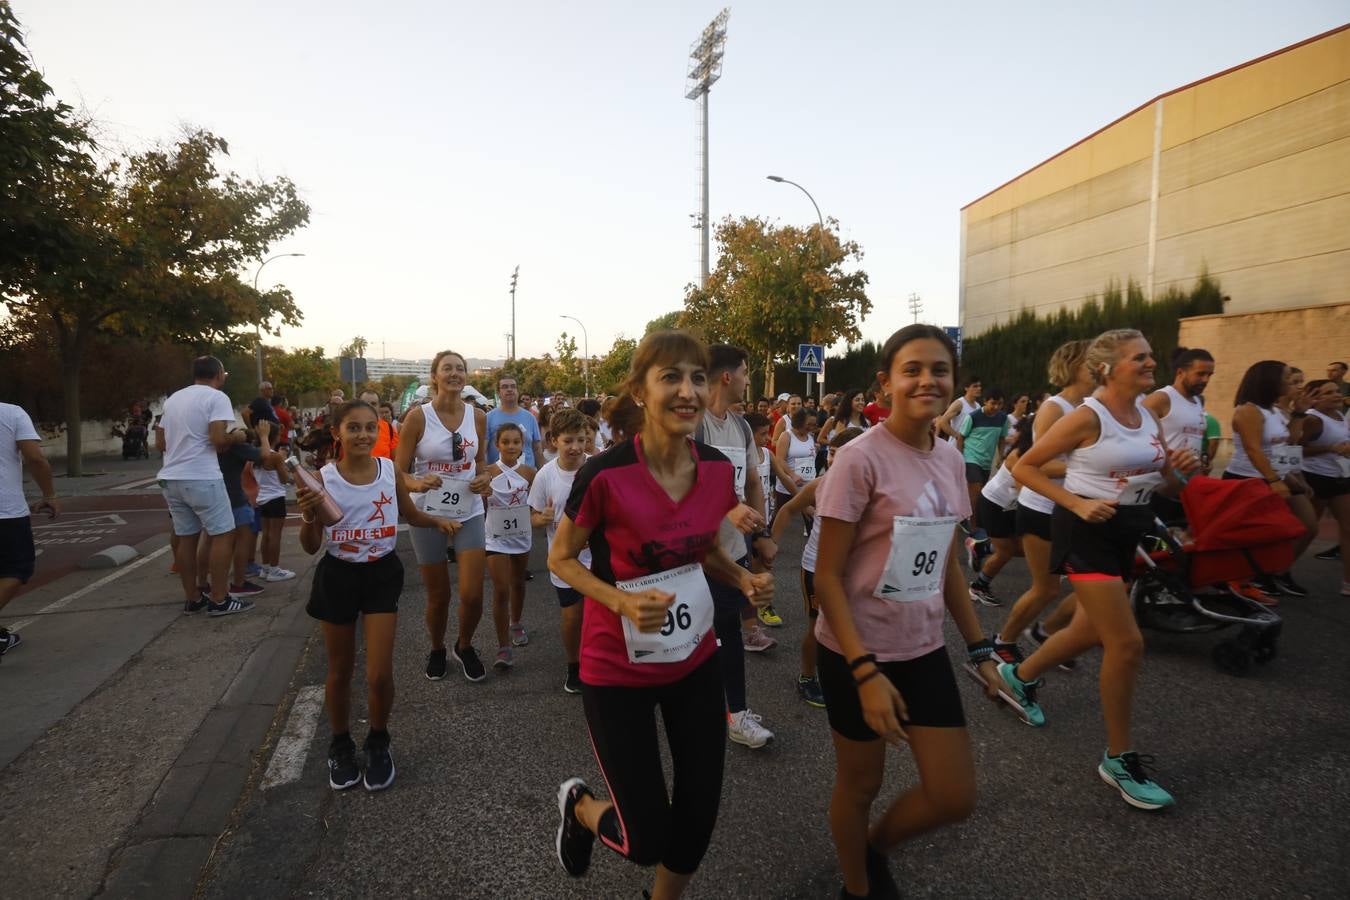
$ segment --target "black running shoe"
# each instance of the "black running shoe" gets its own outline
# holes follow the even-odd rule
[[[972,582],[969,587],[969,594],[971,599],[985,606],[992,607],[998,607],[1002,605],[1001,601],[992,592],[989,588],[980,586],[978,583]]]
[[[573,694],[580,694],[582,691],[582,683],[579,676],[579,672],[569,667],[563,688],[566,693]]]
[[[1341,559],[1341,549],[1338,543],[1330,547],[1325,550],[1314,555],[1314,559],[1332,561]]]
[[[428,655],[425,673],[428,680],[440,680],[445,677],[447,669],[447,652],[445,648],[432,650]]]
[[[389,748],[390,739],[387,731],[378,733],[371,730],[366,739],[363,747],[365,759],[364,787],[368,791],[380,791],[391,785],[395,778],[396,770]]]
[[[1311,593],[1305,588],[1295,581],[1290,573],[1285,573],[1274,576],[1274,580],[1278,587],[1280,592],[1288,596],[1295,597],[1307,597]]]
[[[183,613],[187,614],[194,614],[207,609],[210,604],[210,598],[205,594],[199,594],[197,598],[184,601]]]
[[[480,682],[485,679],[486,671],[472,645],[461,649],[456,643],[451,649],[451,655],[461,665],[465,678],[471,682]]]
[[[585,874],[590,865],[595,835],[576,818],[575,807],[582,796],[594,796],[581,778],[571,778],[560,785],[558,792],[558,806],[561,820],[557,831],[556,846],[558,858],[566,872],[573,877],[579,877]]]
[[[328,762],[330,787],[336,790],[343,790],[353,787],[361,780],[361,773],[357,762],[355,745],[349,733],[334,737],[330,743]]]
[[[1015,667],[1023,661],[1024,656],[1016,642],[1010,643],[1005,643],[996,639],[994,642],[994,653],[998,661],[1007,662]]]
[[[249,611],[254,608],[254,602],[230,596],[220,603],[208,602],[207,613],[208,617],[221,617]]]
[[[879,900],[898,900],[901,896],[898,886],[890,870],[887,857],[869,844],[866,851],[866,867],[869,883],[868,898],[879,898]]]
[[[1036,622],[1032,627],[1024,630],[1023,634],[1039,647],[1041,645],[1045,643],[1049,636],[1040,622]],[[1064,671],[1073,671],[1076,667],[1076,659],[1069,659],[1058,664],[1058,668]],[[999,643],[996,640],[996,648]]]
[[[0,628],[0,657],[1,657],[22,643],[22,639],[20,635],[11,631],[7,628]]]

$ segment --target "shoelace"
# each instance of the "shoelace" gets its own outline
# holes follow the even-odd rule
[[[1142,784],[1152,782],[1145,767],[1152,767],[1155,763],[1155,757],[1150,754],[1141,755],[1133,751],[1127,751],[1119,757],[1122,765],[1131,778],[1136,782]]]
[[[1037,692],[1039,687],[1044,683],[1042,678],[1029,683],[1024,683],[1022,688],[1027,704],[1033,704],[1037,703]]]

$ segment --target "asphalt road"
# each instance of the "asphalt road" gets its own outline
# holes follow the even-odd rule
[[[1347,672],[1350,600],[1338,598],[1339,565],[1306,558],[1295,572],[1316,596],[1284,604],[1285,627],[1278,658],[1244,680],[1217,672],[1209,659],[1216,638],[1146,633],[1148,648],[1135,702],[1137,749],[1157,756],[1157,778],[1179,798],[1176,808],[1159,814],[1130,809],[1095,774],[1105,740],[1098,710],[1096,654],[1085,657],[1076,672],[1049,675],[1041,696],[1049,724],[1034,731],[960,679],[979,775],[979,806],[970,821],[925,836],[896,851],[892,866],[908,897],[1342,897],[1350,862],[1350,715],[1337,689]],[[391,726],[399,780],[385,793],[331,792],[326,781],[327,723],[320,714],[297,781],[261,787],[280,734],[316,718],[283,709],[256,761],[247,788],[198,885],[199,897],[638,897],[651,875],[598,846],[591,872],[581,881],[566,877],[553,855],[557,784],[573,774],[602,784],[588,744],[579,698],[564,694],[556,606],[537,546],[524,618],[532,634],[512,673],[470,685],[455,670],[441,683],[424,679],[424,596],[405,537],[399,547],[407,569],[396,661],[397,698]],[[778,567],[779,648],[747,659],[750,706],[778,736],[762,751],[729,745],[719,825],[710,850],[688,894],[693,897],[836,897],[839,880],[825,816],[834,761],[824,712],[800,704],[793,687],[804,620],[793,563],[802,547],[800,533],[787,540]],[[321,646],[313,631],[285,704],[322,688],[325,670]],[[882,804],[915,781],[912,760],[901,750],[890,754]],[[1016,560],[995,583],[998,594],[1011,600],[1027,583],[1023,564]],[[486,661],[492,658],[491,624],[485,620],[475,644]],[[980,608],[980,618],[990,632],[1001,622],[1003,610]],[[364,697],[359,662],[353,715],[362,716]],[[351,728],[359,744],[367,725],[361,720]],[[950,646],[962,646],[949,627]]]

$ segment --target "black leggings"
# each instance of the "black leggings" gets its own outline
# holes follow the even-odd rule
[[[726,716],[718,661],[711,657],[680,681],[659,687],[599,687],[583,684],[583,705],[593,747],[614,806],[600,817],[598,832],[604,844],[641,866],[661,864],[675,874],[692,874],[697,869],[709,845],[719,810],[726,736]],[[654,713],[659,705],[673,764],[673,797],[668,798]]]
[[[737,589],[709,577],[708,581],[714,604],[714,630],[719,643],[717,652],[726,696],[727,709],[734,714],[747,709],[744,648],[741,624],[741,612],[747,602],[745,596]]]

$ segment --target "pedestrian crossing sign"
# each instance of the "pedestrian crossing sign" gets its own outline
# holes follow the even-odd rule
[[[799,344],[798,353],[798,372],[803,373],[819,374],[823,372],[823,345],[807,344]]]

